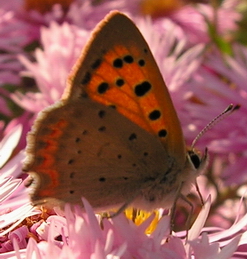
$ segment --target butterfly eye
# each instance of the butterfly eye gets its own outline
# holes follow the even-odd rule
[[[189,157],[191,162],[195,168],[196,169],[198,169],[199,168],[201,164],[201,160],[198,154],[197,155],[194,151],[190,150],[188,152]]]

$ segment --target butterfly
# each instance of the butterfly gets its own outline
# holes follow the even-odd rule
[[[81,204],[81,197],[85,197],[95,210],[99,211],[111,208],[119,208],[119,212],[130,205],[136,208],[150,211],[157,208],[168,208],[172,207],[176,199],[187,194],[206,161],[206,155],[200,155],[195,151],[186,147],[180,123],[167,88],[148,45],[134,23],[125,15],[117,11],[112,11],[97,25],[74,67],[68,79],[67,85],[61,99],[53,105],[40,112],[27,138],[26,159],[24,163],[23,170],[29,174],[31,189],[30,194],[33,205],[45,204],[51,206],[62,206],[66,203]]]

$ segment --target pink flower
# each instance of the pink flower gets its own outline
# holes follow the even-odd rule
[[[20,63],[16,59],[16,53],[23,53],[23,47],[28,43],[28,37],[22,32],[26,30],[26,27],[24,23],[18,20],[14,17],[14,13],[11,11],[6,11],[0,8],[0,48],[1,52],[0,57],[0,85],[7,84],[5,83],[12,84],[16,84],[20,83],[20,78],[18,75],[19,71],[23,68]]]
[[[20,124],[16,126],[8,127],[0,144],[0,155],[1,159],[0,166],[0,199],[1,203],[0,208],[0,226],[1,230],[0,237],[1,235],[0,244],[0,252],[7,252],[13,250],[13,245],[12,238],[18,238],[18,243],[22,249],[26,247],[26,241],[23,236],[27,237],[23,232],[23,230],[26,234],[27,229],[25,226],[19,228],[7,235],[10,230],[15,228],[19,224],[28,216],[37,214],[37,212],[32,212],[33,209],[29,202],[27,191],[24,187],[20,178],[19,178],[21,170],[21,161],[23,160],[24,156],[23,152],[19,152],[13,157],[12,157],[20,139],[22,131],[22,127]],[[6,232],[4,228],[8,227],[11,226]]]
[[[234,56],[231,57],[227,55],[222,56],[218,51],[208,55],[206,60],[194,76],[193,80],[188,84],[194,97],[203,103],[187,102],[186,106],[187,111],[190,116],[191,121],[195,122],[192,128],[189,124],[185,127],[185,131],[188,137],[192,140],[195,131],[207,124],[210,119],[214,117],[226,108],[231,103],[240,104],[241,108],[235,112],[228,118],[222,121],[211,130],[205,134],[198,143],[199,146],[207,146],[212,153],[221,155],[221,158],[230,162],[224,170],[224,174],[225,184],[238,183],[246,181],[246,172],[245,163],[247,162],[246,157],[247,142],[246,138],[247,134],[246,128],[247,122],[246,113],[247,109],[246,102],[247,98],[246,77],[247,68],[245,64],[247,55],[247,51],[245,47],[237,45],[234,49]],[[223,76],[226,80],[222,80]]]
[[[224,2],[216,9],[212,6],[208,4],[199,4],[195,6],[188,5],[180,9],[169,17],[172,21],[180,27],[181,38],[187,38],[188,41],[193,44],[203,43],[207,43],[211,41],[211,37],[210,33],[209,23],[211,23],[211,26],[215,26],[217,35],[223,37],[228,37],[230,33],[234,32],[237,28],[237,22],[241,20],[241,13],[237,12],[238,0],[228,0]]]
[[[208,50],[204,43],[212,43],[207,20],[213,22],[214,9],[209,5],[203,4],[185,7],[169,16],[156,19],[144,17],[138,12],[139,1],[104,1],[96,6],[90,1],[74,1],[66,12],[59,4],[43,15],[36,10],[24,10],[22,1],[17,0],[1,1],[0,11],[0,48],[4,53],[0,53],[0,84],[15,84],[17,92],[11,94],[9,90],[0,89],[0,112],[6,116],[10,122],[3,132],[4,122],[0,124],[2,131],[1,168],[0,194],[1,205],[0,228],[8,228],[0,238],[2,252],[13,251],[0,255],[7,258],[19,256],[30,258],[47,258],[56,256],[61,258],[124,258],[240,258],[247,255],[243,247],[246,247],[246,212],[238,198],[245,194],[239,190],[242,182],[246,182],[246,81],[246,47],[235,44],[232,56],[226,56],[216,50]],[[208,145],[212,162],[209,169],[215,185],[210,185],[206,179],[200,180],[202,196],[207,198],[209,190],[213,195],[212,215],[209,215],[209,201],[189,231],[187,244],[184,238],[184,232],[170,234],[170,222],[167,216],[160,218],[155,231],[148,235],[144,232],[155,216],[151,216],[138,227],[122,215],[109,220],[103,219],[104,229],[99,226],[100,217],[95,215],[85,200],[86,214],[78,207],[73,213],[68,205],[65,211],[65,217],[49,211],[37,211],[29,204],[28,191],[20,181],[21,163],[24,157],[22,149],[25,145],[24,137],[32,122],[31,113],[37,114],[41,110],[59,99],[63,93],[68,75],[79,54],[95,25],[112,9],[116,9],[127,12],[134,20],[147,40],[168,86],[184,130],[186,142],[190,143],[200,130],[204,126],[230,103],[240,103],[242,107],[202,137],[197,146],[201,149]],[[217,32],[221,38],[226,39],[229,32],[238,30],[236,23],[241,18],[240,13],[236,11],[237,1],[227,0],[217,11]],[[14,111],[8,108],[6,99],[10,97],[26,111],[21,116],[11,121]],[[18,89],[21,85],[20,69],[22,76],[32,77],[39,91]],[[37,48],[32,52],[27,52],[25,47],[33,42],[36,39],[43,49]],[[22,225],[13,230],[24,218],[29,216]],[[208,225],[218,226],[203,228],[206,220]],[[26,71],[21,70],[24,64]]]
[[[247,227],[244,218],[234,225],[230,234],[237,237],[228,236],[227,231],[221,230],[214,230],[214,234],[206,234],[206,231],[200,234],[210,208],[210,201],[208,200],[193,226],[189,231],[188,238],[188,242],[174,235],[170,237],[169,230],[170,222],[167,216],[161,218],[154,232],[150,235],[145,234],[145,230],[153,219],[153,215],[151,216],[138,227],[132,221],[128,220],[122,215],[109,219],[104,219],[102,223],[104,228],[100,227],[100,218],[96,217],[87,201],[83,200],[86,213],[82,212],[80,207],[76,207],[73,213],[68,205],[65,209],[65,218],[58,216],[51,216],[47,221],[43,227],[43,231],[37,230],[40,234],[42,241],[37,244],[33,239],[29,239],[27,249],[19,251],[17,247],[15,247],[16,252],[12,252],[11,255],[18,252],[27,258],[32,258],[36,255],[39,258],[69,258],[111,258],[111,257],[124,259],[133,258],[200,258],[230,258],[234,252],[238,249],[238,244],[246,244],[245,236],[237,235],[239,228]],[[224,238],[224,242],[219,240]],[[23,237],[19,233],[18,236]]]
[[[18,178],[21,172],[21,161],[23,160],[24,156],[23,152],[18,152],[15,155],[16,148],[20,140],[22,132],[22,125],[20,124],[11,127],[7,127],[3,133],[4,137],[2,139],[0,145],[0,155],[1,159],[0,164],[1,195],[0,200],[1,201],[0,214],[2,214],[1,210],[2,211],[11,207],[10,205],[14,199],[12,194],[16,191],[16,189],[22,181]],[[16,195],[15,199],[20,199]],[[24,190],[22,189],[23,190],[19,189],[20,193]],[[10,201],[9,196],[13,199]],[[25,203],[27,200],[22,202]],[[20,205],[20,200],[18,202]],[[28,196],[25,197],[28,199]]]
[[[82,47],[89,35],[89,32],[70,25],[66,23],[60,26],[53,22],[49,28],[42,28],[42,40],[44,51],[38,48],[35,52],[36,63],[33,63],[21,55],[20,59],[30,71],[23,73],[26,75],[32,75],[35,79],[40,91],[39,93],[35,93],[31,92],[26,94],[17,93],[12,97],[18,104],[27,110],[36,113],[58,100],[59,100],[64,90],[66,81],[69,73],[76,60],[78,57]]]
[[[200,186],[203,192],[209,190],[217,195],[214,199],[214,207],[209,218],[209,222],[223,226],[229,226],[235,217],[234,211],[238,211],[238,201],[242,195],[238,191],[241,186],[246,187],[246,153],[247,145],[246,138],[247,134],[246,127],[247,123],[246,114],[246,74],[247,70],[246,63],[247,52],[245,47],[238,44],[233,47],[233,52],[231,56],[219,52],[215,50],[207,54],[201,66],[195,72],[189,82],[182,87],[190,93],[184,96],[187,101],[183,102],[184,106],[179,111],[180,116],[184,132],[188,142],[191,143],[196,134],[213,118],[226,108],[230,103],[242,105],[240,109],[236,111],[227,118],[221,121],[205,134],[198,142],[196,146],[201,149],[207,146],[209,150],[210,158],[210,175],[211,183],[205,181]],[[242,207],[241,212],[243,216],[246,212]]]

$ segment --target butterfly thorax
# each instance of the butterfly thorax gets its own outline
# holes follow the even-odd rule
[[[184,165],[182,166],[174,161],[175,160],[171,161],[170,167],[156,178],[147,179],[146,186],[142,189],[140,194],[138,198],[133,202],[133,206],[149,211],[159,208],[170,208],[174,204],[174,200],[180,195],[187,195],[191,189],[192,185],[204,166],[206,159],[206,155],[201,158],[199,154],[189,149],[188,151]]]

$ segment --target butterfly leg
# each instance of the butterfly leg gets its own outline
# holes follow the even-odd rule
[[[112,218],[117,216],[121,213],[131,204],[133,200],[131,198],[131,201],[128,201],[121,206],[116,212],[109,214],[107,214],[106,218]]]
[[[181,184],[177,191],[175,199],[173,205],[171,209],[171,214],[170,212],[171,218],[170,228],[170,232],[171,234],[174,227],[175,213],[176,209],[176,205],[179,198],[186,202],[190,207],[190,212],[188,217],[186,221],[186,242],[187,242],[189,226],[190,226],[191,220],[193,214],[194,208],[194,206],[187,197],[182,194],[181,195],[181,191],[183,184],[182,182]],[[203,200],[200,192],[200,198],[202,202],[204,205]],[[199,192],[199,188],[197,184],[196,185]]]
[[[186,244],[188,240],[188,231],[190,226],[193,213],[194,209],[194,206],[189,199],[185,196],[181,194],[180,193],[179,198],[180,198],[187,203],[190,207],[190,211],[186,221]],[[200,194],[201,196],[201,193]],[[202,197],[201,198],[202,200]],[[203,200],[202,201],[203,203]]]
[[[204,205],[204,201],[202,195],[200,191],[200,189],[197,182],[196,180],[195,183],[196,190],[199,196],[202,207]]]
[[[181,191],[183,184],[184,183],[181,183],[176,193],[173,205],[170,211],[170,234],[171,234],[174,227],[174,223],[175,215],[177,200],[179,199]]]

